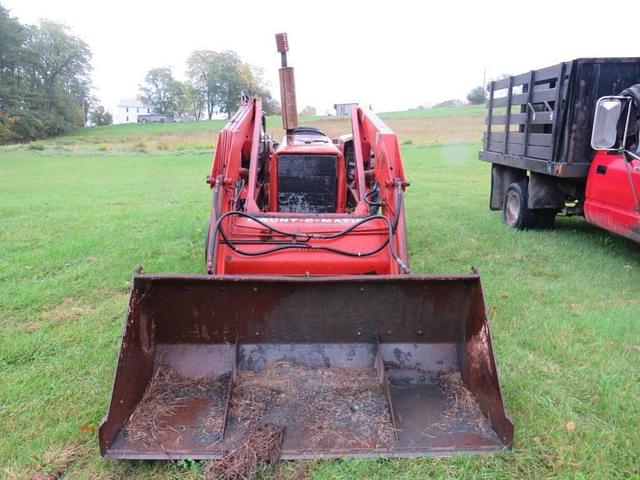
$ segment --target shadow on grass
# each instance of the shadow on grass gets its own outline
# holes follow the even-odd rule
[[[555,231],[561,233],[565,237],[582,243],[583,247],[601,248],[606,247],[609,253],[613,254],[619,257],[628,258],[640,257],[640,245],[631,240],[600,228],[594,225],[587,223],[584,219],[577,217],[565,218],[567,217],[560,217],[556,220]]]

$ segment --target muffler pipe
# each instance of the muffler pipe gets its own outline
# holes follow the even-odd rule
[[[279,71],[282,116],[283,126],[288,136],[293,134],[293,132],[298,125],[296,97],[295,90],[294,71],[292,67],[287,66],[287,51],[289,50],[287,37],[287,33],[278,33],[276,37],[277,50],[281,55],[281,67]]]

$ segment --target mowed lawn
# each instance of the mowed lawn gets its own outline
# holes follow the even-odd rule
[[[101,479],[200,478],[198,462],[119,462],[102,460],[99,454],[96,428],[107,408],[132,273],[138,264],[148,272],[202,272],[205,229],[209,213],[210,193],[204,181],[210,165],[214,131],[187,125],[113,127],[87,131],[27,147],[0,147],[0,478],[32,478]],[[394,460],[345,460],[309,462],[306,474],[311,479],[339,478],[408,479],[429,477],[474,478],[640,478],[640,246],[588,225],[580,218],[559,218],[556,230],[519,232],[505,228],[498,213],[488,211],[489,166],[477,160],[478,143],[424,145],[414,141],[402,147],[408,179],[407,210],[413,271],[423,273],[467,273],[474,265],[481,273],[490,313],[493,339],[506,406],[516,426],[514,451],[502,455]],[[456,115],[392,115],[404,122],[455,122]],[[286,463],[265,471],[265,477],[286,478],[299,473],[299,465]],[[158,148],[162,132],[181,140]]]

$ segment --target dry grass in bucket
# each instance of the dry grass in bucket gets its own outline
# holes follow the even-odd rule
[[[318,446],[330,437],[337,448],[384,448],[389,446],[394,438],[394,430],[382,387],[378,382],[375,370],[370,368],[314,368],[286,362],[277,362],[257,371],[244,371],[240,373],[231,401],[230,416],[241,422],[271,422],[278,425],[287,425],[290,430],[298,429],[307,433],[305,442]]]
[[[441,423],[432,426],[438,426],[447,427],[450,423],[458,421],[463,421],[474,426],[481,432],[488,433],[493,431],[487,418],[482,414],[476,396],[465,386],[460,372],[454,372],[442,373],[438,375],[437,379],[440,390],[446,396],[447,400],[448,408],[442,415],[443,419]]]
[[[129,439],[133,441],[141,441],[146,444],[159,443],[164,433],[177,431],[171,419],[180,409],[187,407],[189,401],[200,399],[210,400],[212,404],[208,415],[204,422],[208,429],[221,431],[223,423],[224,400],[228,383],[228,375],[216,377],[186,378],[179,375],[171,368],[161,365],[154,374],[143,396],[125,425],[125,431]]]

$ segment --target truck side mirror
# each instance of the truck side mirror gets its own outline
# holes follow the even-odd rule
[[[596,105],[593,128],[592,132],[591,145],[594,150],[620,150],[624,149],[625,141],[627,134],[629,120],[630,106],[628,97],[613,97],[609,96],[600,98]],[[623,127],[624,131],[619,133],[622,115],[626,116]]]

